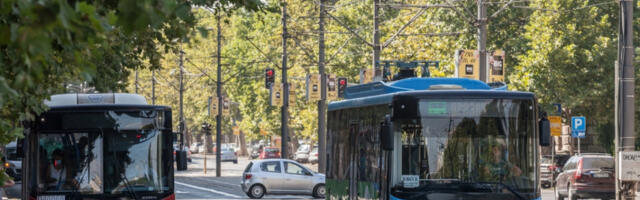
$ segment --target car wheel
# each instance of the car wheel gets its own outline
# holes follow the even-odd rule
[[[556,200],[563,200],[564,198],[560,195],[559,190],[557,187],[554,187],[555,199]]]
[[[188,162],[192,162],[192,159],[190,158],[188,158]]]
[[[259,185],[253,185],[249,190],[247,194],[250,198],[255,199],[259,199],[263,197],[265,193],[265,189],[263,186]]]
[[[233,163],[236,164],[239,162],[236,160],[234,160]]]
[[[315,187],[313,191],[313,197],[318,198],[325,198],[326,189],[324,184],[320,184],[316,186]]]

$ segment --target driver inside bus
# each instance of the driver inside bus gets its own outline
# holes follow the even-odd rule
[[[506,148],[501,144],[493,144],[490,149],[492,157],[485,163],[484,170],[485,177],[491,181],[497,181],[502,182],[510,179],[508,177],[518,177],[522,175],[521,169],[517,166],[512,164],[505,159],[503,152]]]
[[[76,182],[74,178],[70,181],[67,180],[67,177],[69,177],[63,152],[61,149],[55,149],[52,153],[52,159],[47,171],[47,179],[46,181],[48,190],[58,190],[70,188],[68,187],[77,185],[77,180]]]

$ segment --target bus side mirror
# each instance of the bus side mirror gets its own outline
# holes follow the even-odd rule
[[[549,120],[545,117],[544,117],[540,120],[539,125],[539,137],[540,141],[539,142],[540,146],[549,146],[550,144],[550,124]]]
[[[381,136],[380,137],[382,149],[386,151],[392,151],[393,149],[394,141],[392,124],[389,116],[387,115],[383,123],[381,123],[381,128],[380,132]]]
[[[18,139],[16,142],[16,153],[15,151],[16,155],[14,155],[18,158],[24,158],[24,144],[25,140],[24,138],[22,139]]]

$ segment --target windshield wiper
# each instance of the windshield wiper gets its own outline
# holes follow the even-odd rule
[[[121,176],[122,176],[125,187],[130,195],[135,199],[133,200],[138,200],[136,193],[132,187],[131,186],[126,176],[127,175],[121,174]]]
[[[500,182],[475,182],[477,183],[473,183],[475,187],[476,186],[485,184],[490,185],[497,185],[505,189],[506,189],[519,199],[523,200],[527,200],[526,199],[525,197],[510,186]]]
[[[111,154],[113,155],[113,159],[117,164],[116,168],[115,166],[116,172],[116,173],[120,174],[126,189],[127,189],[127,191],[131,196],[134,200],[138,200],[137,196],[135,192],[132,187],[131,187],[124,171],[124,169],[122,173],[120,173],[120,167],[118,166],[123,166],[120,160],[118,159],[116,159],[116,155],[115,151]],[[116,128],[117,133],[120,133],[120,131]],[[115,144],[115,142],[111,142],[113,143],[111,144]],[[113,141],[113,139],[111,140]]]

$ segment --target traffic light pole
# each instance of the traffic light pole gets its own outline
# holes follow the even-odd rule
[[[374,72],[374,75],[373,80],[376,81],[382,80],[382,73],[378,74],[378,68],[377,64],[380,59],[380,54],[381,50],[380,41],[379,20],[379,5],[378,5],[380,0],[373,0],[373,49],[372,64]]]
[[[220,159],[221,155],[220,151],[221,141],[222,105],[223,102],[221,88],[222,88],[221,71],[221,33],[220,18],[220,14],[216,12],[217,30],[217,56],[216,54],[217,60],[217,85],[216,90],[218,101],[218,105],[217,107],[218,111],[216,117],[216,158],[216,177],[221,177],[221,161]]]
[[[282,31],[283,29],[282,36],[282,44],[283,48],[282,59],[282,73],[283,95],[283,100],[281,114],[281,158],[288,158],[288,118],[289,90],[289,86],[287,80],[287,37],[288,37],[286,21],[287,14],[286,13],[286,2],[282,0]]]
[[[487,24],[487,9],[485,5],[483,0],[477,0],[478,14],[478,36],[477,40],[478,44],[478,53],[479,59],[478,57],[479,65],[480,81],[487,82],[487,59],[486,54]]]
[[[183,94],[184,90],[183,79],[183,74],[184,70],[183,63],[184,52],[180,49],[179,56],[179,68],[180,72],[179,75],[179,79],[180,83],[179,84],[180,88],[179,95],[179,121],[179,130],[181,135],[184,135],[185,124],[184,123],[183,102]],[[184,141],[183,137],[180,137],[180,151],[184,150],[183,149],[183,143]]]
[[[318,64],[321,81],[320,85],[321,97],[320,101],[318,101],[318,108],[317,106],[318,114],[318,154],[319,152],[318,161],[318,171],[321,173],[325,173],[326,166],[326,110],[325,106],[326,96],[326,78],[324,62],[325,56],[324,18],[325,17],[324,4],[327,0],[320,0],[319,25],[319,51]]]

